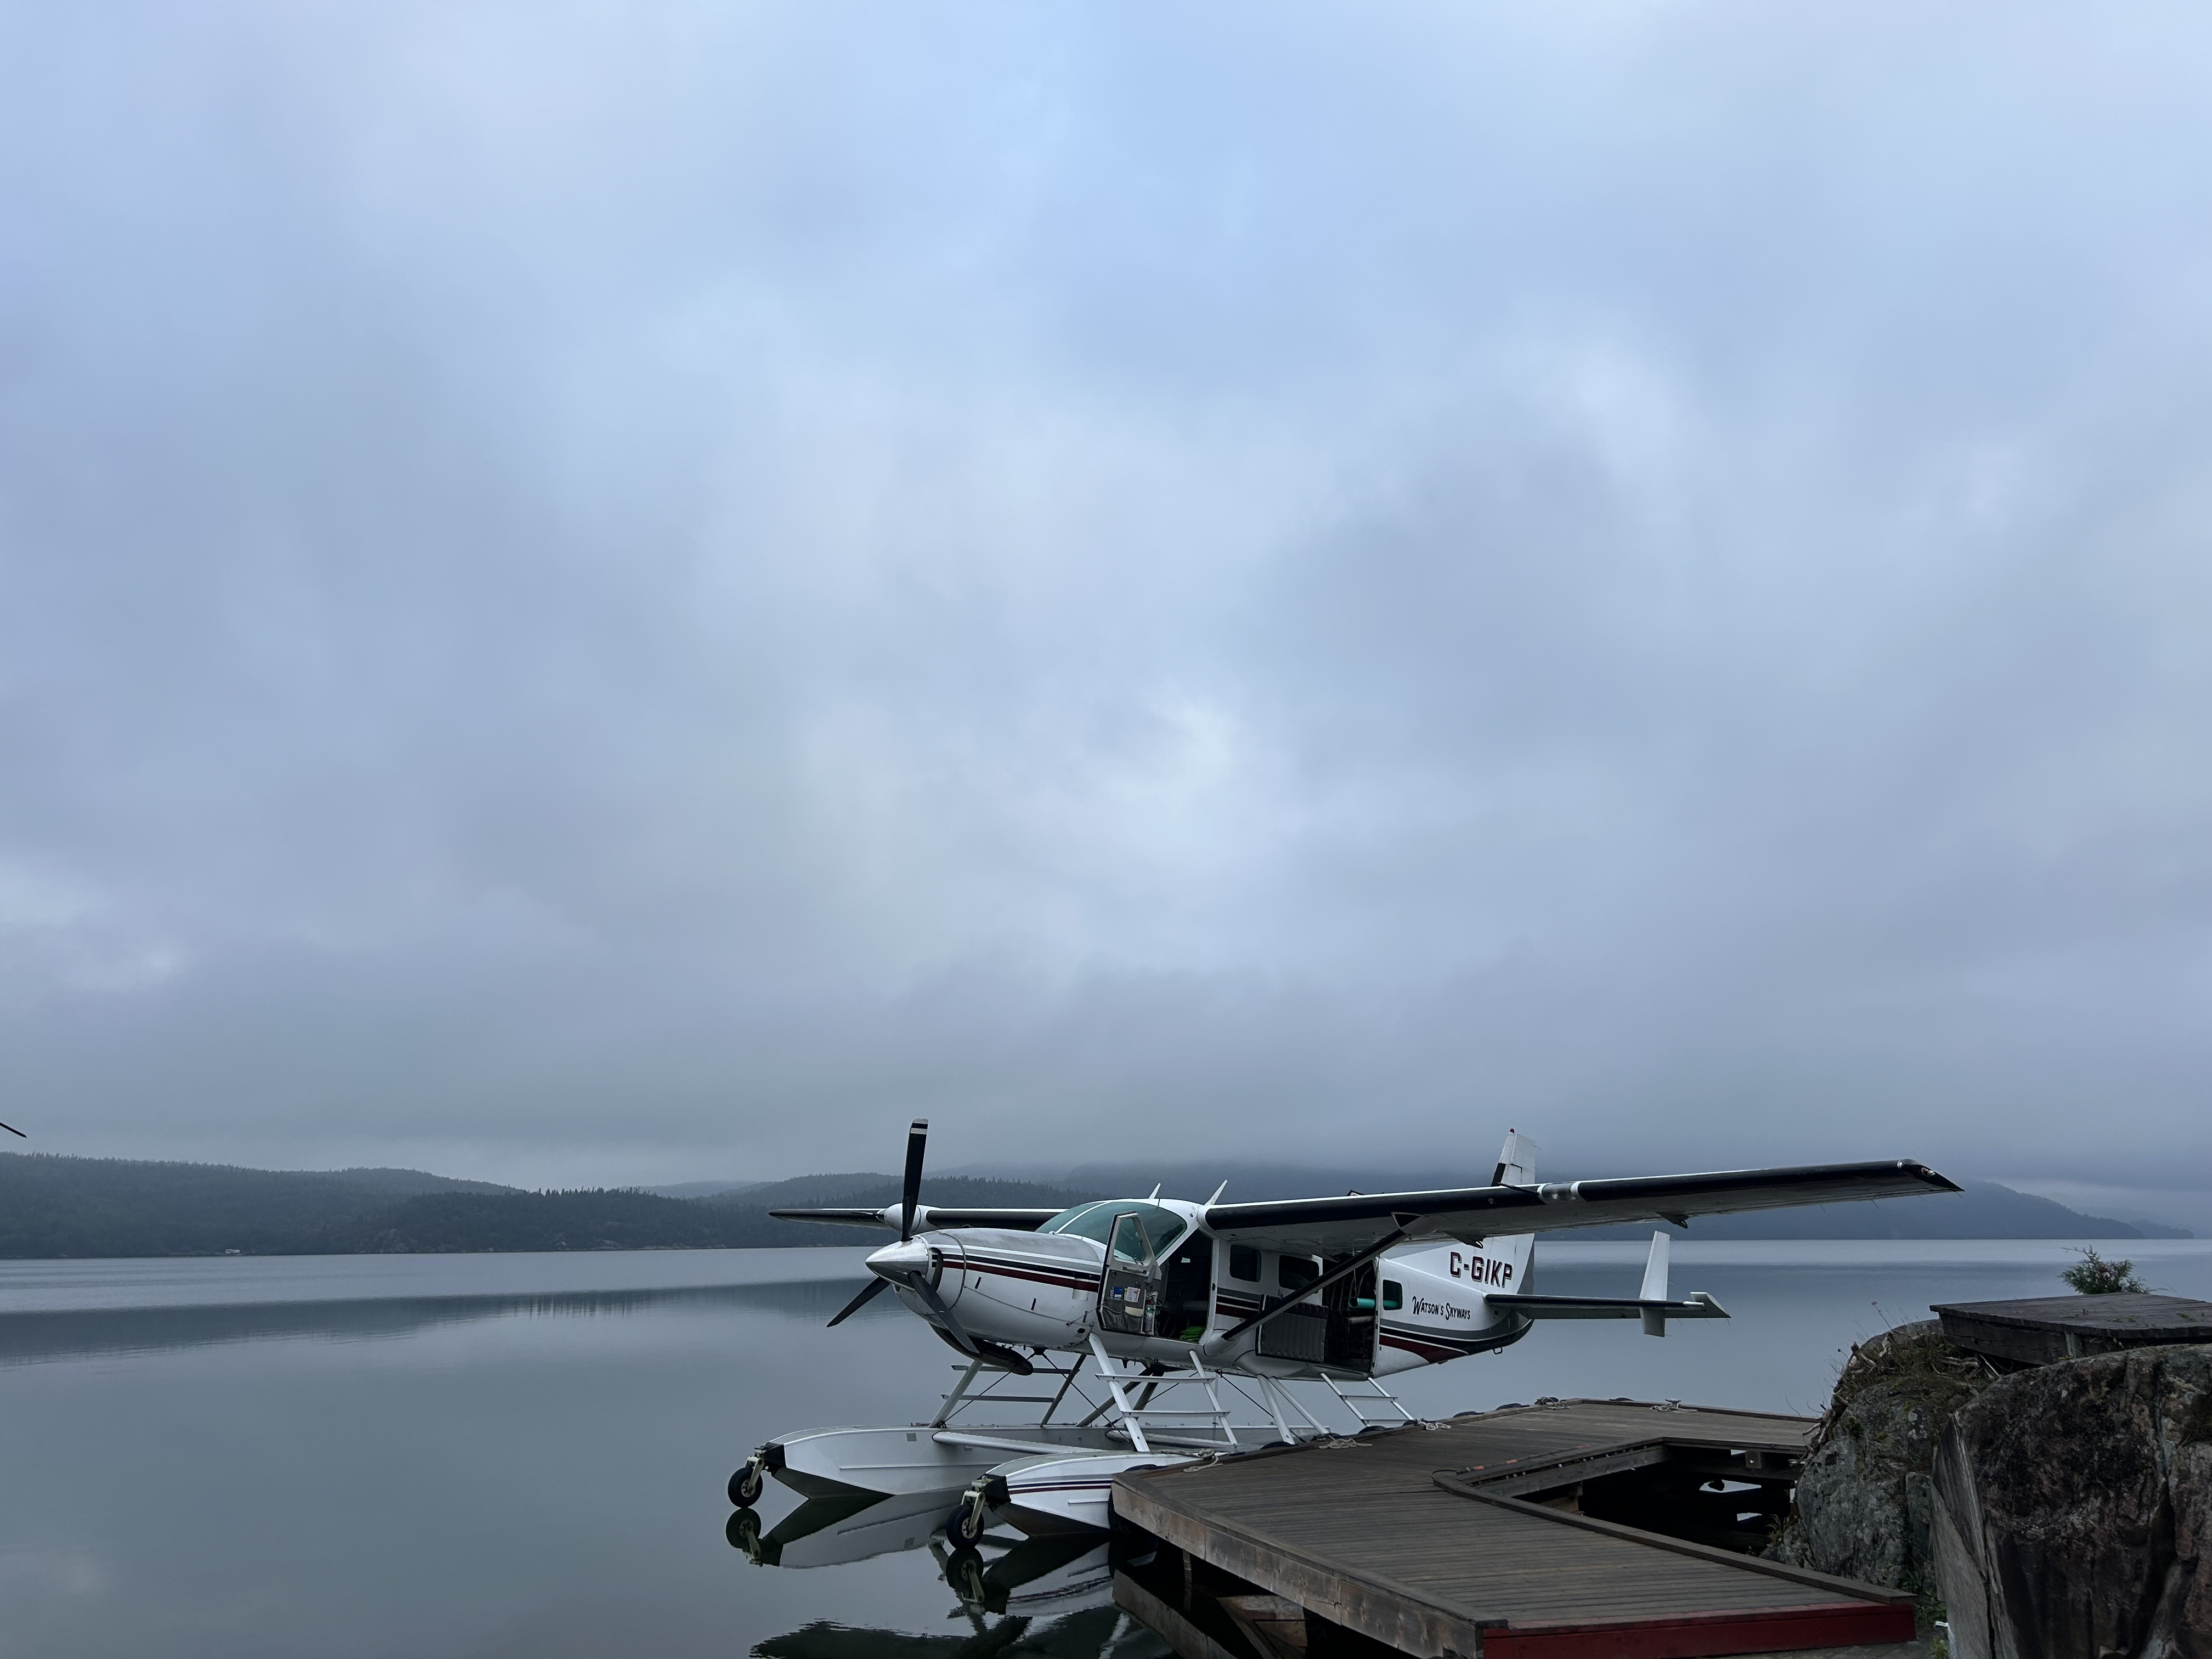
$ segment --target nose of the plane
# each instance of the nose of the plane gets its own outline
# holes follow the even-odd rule
[[[931,1271],[932,1259],[930,1248],[920,1239],[912,1239],[888,1245],[871,1254],[865,1263],[872,1271],[884,1278],[909,1278],[917,1274],[926,1275]]]

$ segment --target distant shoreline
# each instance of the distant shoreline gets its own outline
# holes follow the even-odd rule
[[[46,1261],[248,1256],[494,1254],[854,1246],[882,1241],[880,1231],[778,1220],[769,1211],[790,1205],[882,1208],[898,1201],[898,1180],[875,1172],[820,1175],[769,1183],[691,1183],[720,1188],[702,1196],[676,1196],[634,1188],[538,1193],[399,1169],[303,1171],[0,1153],[0,1260]],[[2131,1240],[2190,1237],[2185,1231],[2087,1215],[1990,1182],[1966,1182],[1959,1194],[1700,1218],[1685,1237],[1693,1239]],[[966,1207],[1053,1208],[1152,1186],[1108,1185],[1127,1172],[1079,1169],[1061,1183],[954,1176],[929,1182],[924,1200]],[[1328,1184],[1316,1172],[1230,1167],[1227,1174],[1245,1197],[1291,1196]],[[1644,1241],[1656,1223],[1575,1231],[1582,1242]],[[1171,1195],[1201,1197],[1218,1182],[1214,1166],[1167,1184]],[[1408,1190],[1370,1178],[1365,1191]]]

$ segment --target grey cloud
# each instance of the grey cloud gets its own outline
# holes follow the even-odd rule
[[[2206,1155],[2208,302],[2195,16],[1610,9],[1559,17],[1386,8],[1027,9],[258,7],[0,13],[0,981],[14,1108],[52,1149],[300,1164],[410,1161],[513,1180],[660,1179],[881,1162],[906,1112],[933,1111],[963,1162],[1249,1149],[1315,1159],[1388,1141],[1480,1164],[1508,1121],[1580,1167],[1908,1152],[1979,1174],[2138,1185]]]

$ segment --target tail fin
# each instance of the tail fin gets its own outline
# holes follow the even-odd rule
[[[1517,1129],[1509,1129],[1490,1185],[1532,1185],[1534,1181],[1535,1154],[1539,1149],[1529,1138],[1521,1136]]]

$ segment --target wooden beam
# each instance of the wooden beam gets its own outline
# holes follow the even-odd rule
[[[1748,1555],[1492,1493],[1459,1477],[1441,1471],[1432,1477],[1436,1486],[1455,1495],[1498,1506],[1550,1523],[1568,1525],[1827,1591],[1863,1603],[1911,1608],[1915,1599],[1911,1592],[1890,1589]]]

